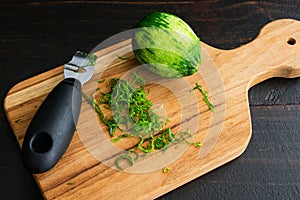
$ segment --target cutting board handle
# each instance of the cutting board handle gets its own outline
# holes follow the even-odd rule
[[[294,78],[300,76],[300,22],[292,19],[281,19],[272,22],[264,26],[256,38],[249,43],[233,50],[222,50],[211,47],[205,44],[202,44],[220,71],[224,83],[229,82],[234,82],[238,84],[248,83],[247,90],[254,85],[269,78],[276,77]]]

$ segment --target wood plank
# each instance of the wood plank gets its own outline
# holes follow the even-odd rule
[[[198,74],[179,80],[186,84],[179,91],[188,91],[195,82],[200,82],[210,93],[212,101],[216,106],[216,112],[212,113],[208,110],[202,100],[201,94],[196,95],[196,104],[187,104],[188,112],[184,113],[190,116],[197,116],[199,112],[188,108],[190,107],[199,108],[201,113],[200,118],[194,117],[186,119],[201,122],[199,127],[196,127],[195,135],[204,142],[204,146],[199,150],[191,147],[184,151],[178,151],[186,148],[180,146],[170,150],[160,158],[166,158],[172,170],[167,174],[162,173],[163,166],[146,172],[145,163],[152,162],[157,155],[150,156],[136,163],[141,173],[133,173],[134,166],[123,171],[116,170],[111,164],[114,160],[110,153],[119,154],[110,148],[110,144],[105,135],[96,134],[95,130],[100,127],[98,120],[90,120],[94,112],[84,103],[78,125],[78,131],[75,135],[66,153],[57,165],[49,171],[35,176],[45,198],[50,199],[60,198],[67,199],[85,199],[91,197],[103,199],[133,198],[150,199],[165,193],[210,171],[232,160],[242,154],[249,142],[251,135],[251,127],[247,93],[250,87],[271,77],[280,76],[288,78],[296,77],[300,75],[298,58],[300,58],[299,45],[289,45],[286,40],[291,37],[300,39],[300,21],[286,19],[273,22],[264,27],[257,39],[250,43],[237,49],[226,51],[213,48],[202,42],[203,54],[203,63]],[[34,98],[37,90],[42,97],[62,79],[62,67],[53,70],[61,70],[54,82],[44,74],[20,83],[9,92],[5,100],[5,110],[20,146],[27,126],[36,109],[31,102],[41,104],[41,98]],[[121,43],[98,52],[99,58],[95,67],[95,76],[85,87],[84,92],[91,92],[97,87],[96,80],[120,75],[138,64],[130,51],[130,39]],[[136,193],[130,193],[127,187],[131,188],[139,183],[140,196],[136,197]],[[134,59],[127,60],[117,59],[123,53]],[[154,101],[160,99],[159,91],[154,91]],[[117,193],[111,190],[112,185],[122,189]],[[180,113],[179,107],[170,105],[176,112]],[[184,93],[178,93],[182,101],[191,100],[182,98]],[[156,81],[160,80],[156,76],[148,75]],[[179,126],[178,116],[174,116],[174,120]],[[22,86],[30,83],[38,83],[28,87]],[[109,66],[103,74],[103,66],[109,65]],[[29,115],[25,116],[22,110],[27,110]],[[24,97],[23,87],[29,98]],[[39,90],[45,86],[50,89]],[[160,186],[153,189],[153,185]],[[170,85],[177,83],[178,79]],[[66,183],[73,182],[71,186]],[[102,158],[97,157],[99,153]],[[188,126],[188,123],[181,123]]]
[[[300,102],[300,78],[289,79],[281,78],[273,78],[262,84],[259,84],[249,90],[249,102],[251,102],[251,105],[272,105],[293,104],[299,104]],[[268,90],[264,90],[267,86]]]

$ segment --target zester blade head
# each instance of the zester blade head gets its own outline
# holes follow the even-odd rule
[[[93,75],[94,71],[94,67],[96,58],[96,56],[92,54],[82,53],[84,52],[77,51],[72,58],[68,63],[64,65],[64,77],[67,78],[74,78],[80,81],[82,85],[85,83],[90,80]]]

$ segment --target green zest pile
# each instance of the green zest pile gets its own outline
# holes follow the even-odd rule
[[[125,133],[113,139],[113,143],[124,137],[133,136],[137,137],[142,138],[149,136],[153,137],[155,133],[156,133],[162,129],[167,121],[168,120],[156,114],[155,110],[151,109],[152,105],[152,102],[146,98],[147,94],[144,88],[144,80],[141,76],[136,73],[132,75],[134,85],[135,83],[139,87],[133,87],[129,81],[121,80],[116,78],[112,79],[108,82],[109,91],[105,93],[100,91],[100,97],[98,101],[94,98],[93,100],[84,95],[85,99],[93,106],[95,110],[99,115],[102,122],[108,126],[109,133],[111,137],[114,137],[116,129],[118,129]],[[111,116],[105,116],[101,109],[100,105],[104,105],[104,108],[112,110]],[[98,82],[104,82],[103,80]]]
[[[108,91],[103,93],[101,88],[97,88],[96,93],[92,99],[83,93],[83,96],[87,102],[91,105],[98,114],[100,119],[107,127],[112,142],[118,142],[123,138],[132,137],[137,138],[139,142],[137,143],[135,148],[130,150],[125,154],[118,157],[115,162],[117,168],[122,169],[119,163],[120,160],[127,159],[132,166],[137,158],[138,160],[138,152],[149,153],[158,150],[166,151],[171,143],[175,144],[181,141],[184,141],[193,146],[198,147],[202,145],[201,141],[196,143],[192,142],[194,136],[189,130],[175,134],[172,132],[171,128],[164,129],[164,128],[169,120],[166,118],[157,114],[157,113],[162,107],[155,109],[151,108],[153,104],[147,97],[150,91],[145,91],[145,79],[137,73],[133,73],[129,81],[116,78],[110,79],[106,84]],[[105,115],[102,109],[107,109],[111,112]],[[104,84],[105,80],[98,80],[99,84]],[[116,130],[120,130],[117,133]]]

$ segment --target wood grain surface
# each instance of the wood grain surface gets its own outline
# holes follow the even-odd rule
[[[61,1],[52,2],[12,0],[0,2],[0,16],[1,26],[0,33],[1,73],[0,90],[2,103],[9,88],[23,80],[49,70],[68,61],[69,57],[77,50],[88,51],[101,41],[110,36],[135,25],[136,21],[150,11],[165,11],[174,13],[186,20],[206,44],[222,49],[232,49],[247,43],[255,38],[262,27],[269,22],[281,18],[289,18],[300,19],[299,7],[300,3],[296,1],[181,1],[174,2],[158,1]],[[253,125],[253,134],[249,145],[245,153],[234,161],[159,198],[160,199],[262,199],[295,199],[299,193],[299,154],[300,150],[299,141],[299,79],[291,79],[273,78],[250,89],[249,94],[249,101]],[[0,125],[0,174],[2,179],[0,199],[41,199],[39,191],[31,177],[24,169],[20,161],[18,146],[2,109],[0,115],[1,120]]]
[[[201,139],[204,144],[200,149],[183,147],[183,144],[178,144],[161,154],[151,154],[145,159],[138,159],[135,165],[121,171],[116,170],[114,162],[122,152],[109,147],[112,143],[99,134],[99,121],[92,118],[94,112],[86,102],[83,104],[77,128],[77,132],[66,153],[57,165],[49,171],[35,176],[43,194],[46,199],[152,199],[161,195],[230,161],[242,154],[248,145],[251,135],[251,123],[247,92],[250,87],[269,78],[276,77],[294,78],[300,75],[300,66],[298,62],[300,49],[294,42],[300,38],[300,21],[288,19],[281,19],[266,25],[255,40],[241,47],[228,51],[217,49],[201,43],[203,59],[199,72],[191,76],[184,78],[189,84],[184,85],[183,78],[175,80],[163,79],[146,72],[150,83],[173,86],[173,90],[162,91],[157,85],[149,86],[154,93],[151,100],[158,103],[164,103],[168,117],[171,123],[170,127],[186,127],[182,131],[188,128],[196,135],[196,139]],[[62,67],[60,67],[19,83],[9,91],[5,99],[4,105],[7,116],[18,141],[21,146],[29,122],[42,101],[49,92],[62,78]],[[91,94],[97,87],[97,80],[119,77],[138,66],[131,49],[131,40],[125,41],[96,52],[98,59],[96,64],[94,78],[85,86],[84,93]],[[213,104],[216,105],[214,114],[205,106],[201,95],[196,95],[197,100],[193,102],[191,97],[187,97],[187,93],[198,82],[204,86],[205,90],[209,90]],[[137,198],[134,191],[129,191],[125,188],[132,188],[139,183],[141,195]],[[117,187],[123,185],[123,189],[116,194],[110,187]],[[163,167],[169,167],[173,170],[167,174],[162,173]],[[171,101],[174,91],[180,104]],[[124,143],[121,147],[125,150],[131,147]],[[170,95],[170,100],[162,101]],[[120,60],[119,56],[128,58]],[[159,186],[152,188],[153,184]],[[141,74],[144,69],[140,69]],[[201,122],[198,126],[194,125]]]

